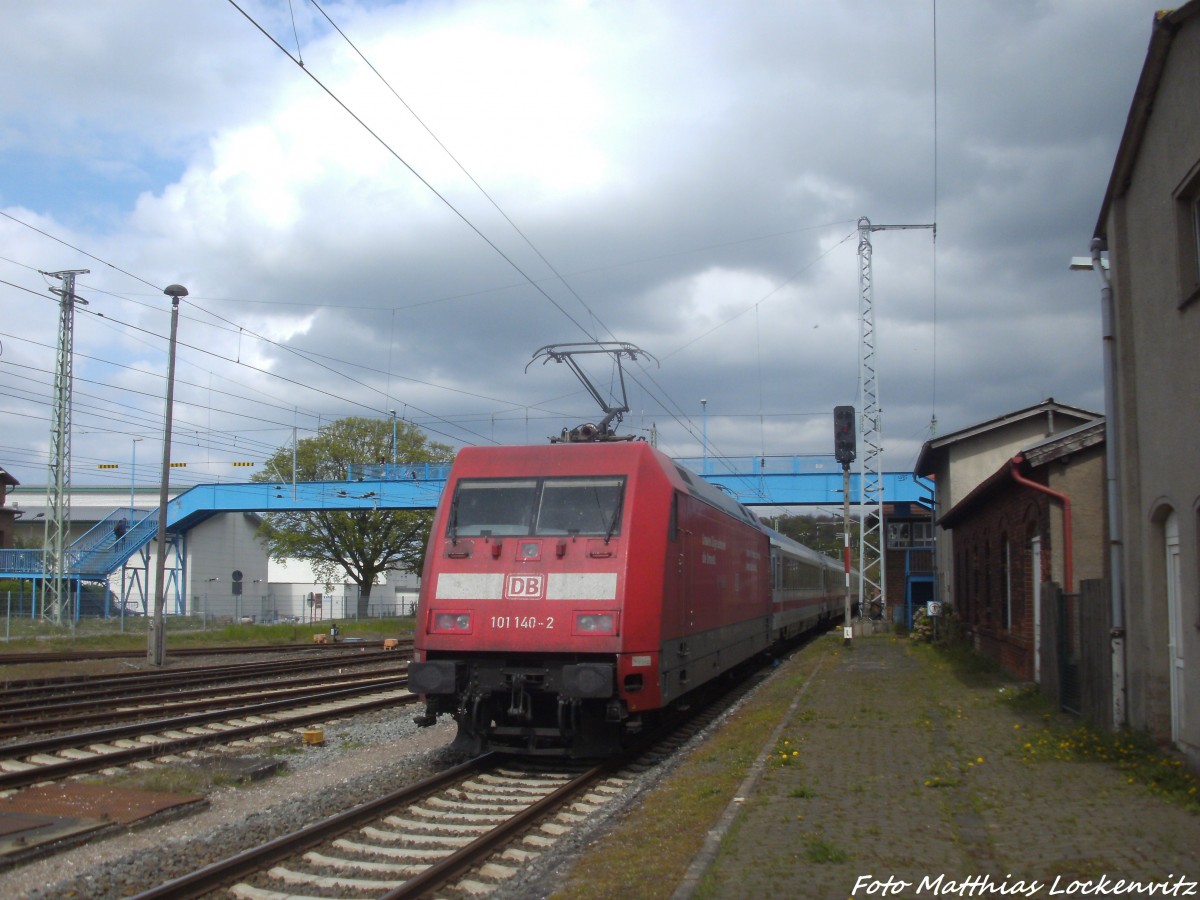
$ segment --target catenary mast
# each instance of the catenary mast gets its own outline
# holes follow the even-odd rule
[[[858,252],[859,260],[860,362],[859,382],[860,386],[859,464],[860,482],[859,514],[860,518],[859,577],[860,610],[865,611],[870,600],[877,595],[882,611],[887,605],[883,529],[883,436],[877,351],[877,333],[874,310],[871,232],[886,230],[932,229],[936,236],[936,224],[873,225],[866,216],[858,220],[859,242]]]
[[[60,297],[60,323],[58,339],[50,438],[43,563],[44,591],[43,616],[61,625],[69,597],[67,551],[70,523],[71,417],[73,375],[73,329],[75,305],[88,303],[74,294],[75,275],[89,273],[87,269],[40,273],[63,280],[63,289],[50,289]]]

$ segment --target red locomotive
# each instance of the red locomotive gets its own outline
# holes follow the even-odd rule
[[[453,466],[431,530],[418,607],[410,688],[427,700],[420,724],[431,724],[439,714],[450,713],[459,725],[456,746],[473,753],[486,749],[583,757],[612,753],[654,715],[693,690],[784,639],[842,614],[845,588],[843,565],[764,528],[746,507],[643,442],[602,442],[462,449]]]

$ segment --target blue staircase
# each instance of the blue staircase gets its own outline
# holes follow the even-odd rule
[[[89,580],[103,580],[156,537],[158,520],[157,510],[133,510],[133,517],[130,521],[129,508],[121,508],[113,511],[70,545],[67,551],[66,569],[71,576]],[[0,553],[0,578],[16,578],[43,575],[43,550],[39,549],[2,549]],[[119,537],[116,532],[116,525],[121,519],[126,519],[126,529]]]

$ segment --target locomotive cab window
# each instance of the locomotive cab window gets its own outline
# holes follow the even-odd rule
[[[448,533],[452,536],[518,536],[528,534],[538,487],[537,480],[490,479],[486,480],[464,480],[458,483],[448,522]]]
[[[578,479],[548,479],[544,482],[535,533],[547,535],[580,534],[618,534],[619,530],[623,481],[617,478],[582,478]]]
[[[600,535],[611,536],[619,534],[625,479],[616,477],[576,477],[537,479],[464,479],[457,484],[447,525],[447,534],[451,536]]]

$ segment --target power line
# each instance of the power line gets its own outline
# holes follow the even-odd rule
[[[579,329],[590,336],[590,332],[573,317],[520,266],[427,180],[356,113],[331,89],[285,48],[234,0],[227,1],[241,14],[309,78],[352,118],[393,157],[399,162],[499,256],[507,263],[532,287],[544,297]]]

